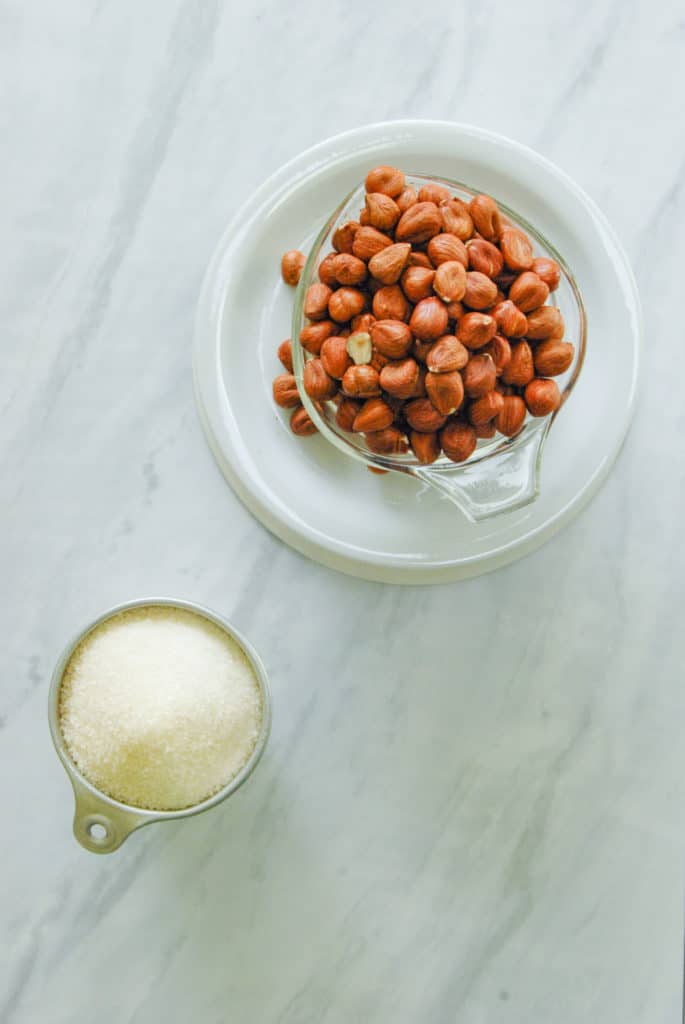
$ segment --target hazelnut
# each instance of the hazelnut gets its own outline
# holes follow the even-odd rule
[[[369,364],[372,358],[372,343],[370,333],[362,331],[357,331],[349,335],[346,341],[346,352],[354,364],[358,366]]]
[[[412,333],[408,325],[400,320],[377,320],[372,327],[370,333],[373,344],[380,353],[391,359],[400,359],[408,353],[412,345]]]
[[[451,420],[442,430],[439,435],[439,442],[445,454],[451,461],[462,462],[469,458],[477,446],[477,437],[474,429],[470,424],[457,420]]]
[[[323,367],[327,374],[331,377],[340,380],[348,368],[352,365],[352,361],[347,351],[347,339],[337,336],[332,336],[325,340],[321,348],[320,356]]]
[[[497,246],[483,239],[471,239],[466,246],[468,258],[469,269],[483,274],[490,278],[495,278],[503,270],[503,257]]]
[[[292,353],[292,348],[291,339],[289,338],[281,342],[277,353],[280,361],[288,373],[292,374],[293,370]]]
[[[495,422],[498,431],[506,436],[511,437],[518,433],[523,425],[526,415],[526,405],[522,398],[516,395],[507,396],[503,395],[502,407],[497,416]]]
[[[353,431],[367,433],[382,430],[391,425],[394,420],[394,412],[381,397],[367,399],[354,420]]]
[[[341,287],[330,295],[328,303],[328,312],[331,318],[340,323],[345,323],[361,313],[367,301],[363,292],[357,289],[349,287]]]
[[[346,253],[342,253],[335,256],[331,262],[331,268],[334,279],[338,284],[346,286],[356,286],[362,284],[365,280],[367,276],[367,268],[365,263],[353,255]]]
[[[492,390],[471,403],[468,410],[468,418],[474,427],[479,427],[494,420],[503,407],[504,397],[496,391]]]
[[[436,340],[446,332],[448,324],[448,314],[444,303],[434,296],[422,300],[415,306],[409,322],[410,329],[415,336],[423,341]]]
[[[544,257],[540,257],[533,260],[531,269],[543,280],[551,292],[557,289],[560,281],[560,268],[557,262],[549,258]]]
[[[520,387],[525,386],[534,376],[534,367],[532,351],[527,341],[519,341],[511,347],[511,357],[507,365],[502,372],[501,377],[504,384]]]
[[[469,352],[461,342],[453,335],[444,335],[431,345],[426,355],[425,361],[429,370],[434,373],[450,373],[457,370],[461,370],[467,363],[469,359]]]
[[[294,286],[298,284],[302,270],[306,262],[306,258],[303,253],[298,250],[289,250],[283,256],[281,260],[281,272],[284,282],[289,285]]]
[[[400,217],[401,212],[396,202],[389,195],[379,192],[367,194],[366,199],[366,210],[369,224],[383,231],[389,231],[393,229]]]
[[[526,337],[531,340],[545,340],[553,336],[558,337],[563,337],[564,323],[562,315],[557,307],[547,305],[539,308],[530,313],[527,318],[527,330]]]
[[[319,263],[318,272],[319,278],[321,282],[331,288],[334,288],[338,283],[335,273],[335,261],[340,254],[336,252],[331,252]]]
[[[512,338],[517,338],[522,337],[526,334],[528,327],[527,318],[513,301],[509,300],[505,300],[498,303],[491,311],[500,332],[507,337]]]
[[[343,393],[350,397],[361,398],[374,397],[380,394],[380,384],[378,372],[369,365],[355,365],[347,369],[342,379],[342,387]]]
[[[307,351],[314,355],[318,355],[324,340],[333,334],[336,329],[336,325],[331,320],[322,320],[315,323],[310,324],[302,328],[300,335],[300,343]]]
[[[423,433],[432,433],[440,430],[446,421],[446,415],[441,414],[433,405],[429,398],[417,398],[408,403],[403,410],[407,421],[413,430]]]
[[[365,434],[365,438],[368,446],[373,452],[380,454],[405,454],[408,450],[408,444],[402,431],[396,427],[391,426],[381,430]]]
[[[541,306],[546,302],[549,295],[549,289],[542,279],[532,271],[525,271],[516,278],[509,289],[509,299],[524,313],[529,313]]]
[[[511,346],[507,339],[499,335],[495,335],[491,342],[483,348],[483,352],[489,354],[492,358],[495,364],[497,375],[500,375],[508,365],[511,359]]]
[[[384,248],[393,244],[392,239],[387,235],[370,226],[362,226],[357,231],[354,237],[352,248],[353,254],[363,261],[368,263],[370,259]]]
[[[497,301],[497,286],[488,276],[476,271],[471,271],[466,274],[465,289],[463,300],[464,305],[474,310],[484,310],[490,307]]]
[[[431,202],[417,202],[403,213],[397,225],[395,233],[396,241],[407,242],[418,244],[425,242],[441,231],[442,222],[437,206]]]
[[[360,226],[359,222],[355,221],[349,221],[339,227],[333,232],[332,242],[334,249],[339,253],[353,253],[353,244],[355,236]]]
[[[499,210],[495,201],[489,195],[477,195],[470,202],[469,209],[475,228],[484,239],[495,243],[500,236],[501,222]]]
[[[440,299],[447,303],[462,300],[465,296],[467,284],[467,273],[462,263],[456,260],[449,260],[438,264],[433,283],[433,289]]]
[[[573,344],[555,339],[540,342],[536,347],[534,357],[535,370],[541,377],[555,377],[567,371],[573,362],[575,351]]]
[[[389,319],[394,319],[402,321],[408,318],[410,309],[409,305],[399,285],[395,284],[381,287],[374,295],[372,303],[373,313],[378,320]]]
[[[533,251],[531,243],[524,233],[516,228],[507,227],[502,230],[499,242],[505,265],[509,270],[520,272],[531,268],[533,261]]]
[[[428,245],[427,252],[430,259],[436,268],[442,263],[450,261],[456,261],[462,264],[465,270],[468,264],[468,255],[464,244],[459,237],[450,233],[442,233],[431,239]]]
[[[282,408],[292,408],[298,406],[301,402],[295,377],[290,373],[285,373],[276,377],[273,382],[273,397],[276,404]]]
[[[450,200],[451,194],[448,188],[435,183],[430,183],[422,186],[419,191],[417,199],[421,202],[431,202],[439,207],[442,202],[446,202]]]
[[[406,358],[400,361],[389,362],[380,372],[380,387],[393,397],[405,399],[413,396],[419,377],[419,366],[413,358]]]
[[[439,456],[441,451],[437,433],[423,433],[416,431],[411,431],[409,437],[411,448],[419,462],[425,465],[435,462]]]
[[[473,355],[462,372],[464,388],[466,395],[471,398],[479,398],[495,388],[496,380],[496,370],[494,362],[490,355],[486,354]]]
[[[408,266],[417,266],[429,269],[434,269],[433,265],[427,253],[419,250],[412,250],[408,260]]]
[[[441,217],[444,231],[455,236],[464,242],[473,236],[474,223],[466,203],[454,197],[440,205],[439,210]]]
[[[351,324],[352,332],[368,332],[375,321],[375,317],[370,313],[363,313],[352,319]]]
[[[442,373],[427,373],[425,380],[425,386],[428,397],[440,414],[449,415],[458,410],[462,404],[464,397],[464,388],[462,378],[458,371]]]
[[[543,417],[558,409],[561,403],[561,396],[558,386],[554,380],[539,378],[535,378],[527,384],[524,394],[526,404],[531,415],[535,417]]]
[[[403,191],[405,187],[405,177],[403,172],[396,168],[385,165],[382,165],[375,168],[368,173],[365,180],[366,193],[382,193],[393,198],[400,195]]]
[[[413,303],[416,303],[432,294],[435,271],[426,267],[416,266],[408,266],[401,276],[401,286],[408,300]]]
[[[312,421],[304,407],[301,407],[294,410],[290,418],[290,427],[292,432],[298,436],[311,436],[319,431]]]
[[[332,397],[337,393],[337,386],[335,382],[326,372],[322,360],[316,357],[307,361],[304,368],[303,381],[305,390],[312,400],[323,400]]]
[[[371,258],[368,265],[370,272],[375,279],[386,285],[396,284],[399,280],[406,265],[412,246],[408,243],[395,243],[383,249]]]
[[[362,407],[361,403],[348,398],[343,398],[338,407],[335,418],[338,426],[342,429],[348,432],[352,432],[354,428],[353,425],[357,415]]]
[[[331,288],[321,283],[314,283],[309,286],[305,294],[304,307],[304,313],[307,318],[311,320],[322,320],[326,318],[328,309],[328,303],[332,293]]]
[[[469,349],[475,349],[483,347],[493,338],[496,332],[496,323],[493,317],[487,314],[478,312],[468,312],[459,320],[456,333],[459,340]]]
[[[474,428],[477,438],[482,439],[492,439],[496,434],[497,432],[494,421],[491,421],[486,423],[474,426]]]

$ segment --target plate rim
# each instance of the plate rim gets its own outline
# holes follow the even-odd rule
[[[416,584],[456,581],[493,571],[530,553],[550,539],[584,509],[603,484],[622,449],[632,421],[637,397],[637,386],[643,354],[643,319],[638,288],[628,257],[608,219],[586,192],[564,171],[546,157],[526,145],[501,134],[466,123],[431,119],[401,119],[368,123],[331,136],[300,152],[274,170],[239,206],[223,230],[204,274],[195,316],[193,351],[193,385],[196,406],[207,442],[222,473],[245,506],[273,534],[303,555],[348,575],[383,583]],[[199,369],[201,342],[215,305],[220,306],[217,272],[226,254],[227,242],[238,224],[253,216],[270,194],[283,188],[282,180],[304,179],[322,164],[316,157],[326,154],[326,163],[335,163],[349,154],[350,145],[368,136],[390,130],[420,132],[448,131],[478,140],[505,146],[517,151],[558,179],[586,209],[606,237],[624,279],[624,296],[632,300],[633,323],[633,368],[622,430],[613,446],[581,488],[556,512],[537,525],[485,554],[467,555],[453,561],[442,560],[407,563],[394,556],[375,557],[375,552],[351,553],[351,546],[330,536],[325,546],[307,526],[301,534],[287,521],[278,516],[257,488],[257,493],[246,485],[219,443],[204,401]]]

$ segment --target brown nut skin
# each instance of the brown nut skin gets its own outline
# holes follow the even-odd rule
[[[525,388],[524,396],[527,407],[533,417],[544,417],[558,409],[561,403],[561,396],[558,386],[554,380],[542,378],[535,378]]]
[[[304,407],[299,407],[292,412],[290,419],[290,428],[293,433],[298,436],[310,436],[318,432],[318,429],[312,421]]]
[[[425,388],[428,397],[437,411],[444,415],[450,415],[460,408],[464,399],[464,390],[462,378],[458,370],[446,373],[427,373],[425,379]]]
[[[426,382],[428,374],[425,365],[419,365],[419,371],[416,385],[410,398],[421,398],[426,397],[427,393],[426,386]]]
[[[360,226],[369,226],[370,224],[369,215],[368,210],[365,208],[360,211],[359,220]]]
[[[292,349],[291,339],[289,338],[281,342],[277,352],[279,360],[287,372],[293,374]]]
[[[370,226],[362,226],[357,231],[354,237],[352,247],[352,251],[355,256],[367,263],[370,259],[384,248],[393,244],[393,240],[387,235]]]
[[[376,350],[386,357],[396,360],[402,358],[410,351],[413,341],[412,333],[408,325],[401,321],[388,319],[375,321],[370,330],[371,339]]]
[[[504,384],[519,387],[525,386],[534,376],[534,366],[532,350],[526,341],[520,341],[511,346],[511,357],[507,365],[502,372],[501,379]]]
[[[431,464],[436,461],[440,455],[441,449],[437,433],[421,433],[417,431],[411,431],[409,435],[410,446],[416,457],[422,464],[427,465]]]
[[[503,271],[503,257],[497,246],[483,239],[470,239],[466,246],[468,258],[468,269],[479,272],[493,279]]]
[[[436,432],[444,426],[447,417],[439,412],[433,405],[429,398],[418,398],[407,403],[403,410],[408,424],[413,430],[423,433],[431,433]]]
[[[408,260],[408,266],[417,266],[424,267],[428,269],[435,269],[427,253],[421,250],[415,250],[413,249]]]
[[[492,421],[499,414],[503,407],[504,397],[496,391],[492,390],[485,395],[477,399],[470,403],[468,411],[468,419],[474,427],[480,427]]]
[[[382,430],[389,426],[393,423],[395,415],[393,410],[380,397],[369,399],[365,402],[355,419],[353,425],[353,431],[366,433]]]
[[[394,198],[402,193],[405,187],[405,177],[403,172],[397,168],[386,165],[381,165],[368,172],[365,181],[365,188],[367,193],[380,193]]]
[[[413,357],[423,364],[425,364],[429,353],[435,343],[431,342],[423,342],[418,339],[414,339],[411,350],[410,350]]]
[[[374,397],[380,394],[380,385],[379,374],[371,365],[350,366],[342,378],[342,389],[344,394],[349,397],[358,398]]]
[[[326,373],[321,359],[315,357],[307,361],[304,368],[303,381],[305,390],[312,400],[322,400],[333,397],[337,392],[337,383]]]
[[[549,288],[541,278],[532,271],[523,271],[512,284],[509,291],[509,299],[524,313],[529,313],[541,306],[546,302],[549,295]]]
[[[454,197],[440,205],[439,209],[444,231],[454,235],[464,242],[472,237],[474,230],[473,220],[466,204]]]
[[[495,319],[499,332],[503,335],[509,338],[519,338],[525,336],[528,328],[528,324],[526,316],[512,300],[506,300],[498,303],[491,311],[492,315]]]
[[[526,405],[522,398],[516,395],[507,396],[503,395],[502,407],[495,420],[495,424],[498,431],[507,437],[511,437],[518,433],[522,427],[524,423],[526,415]]]
[[[372,432],[365,434],[365,438],[368,446],[372,451],[378,454],[403,454],[407,452],[409,447],[404,434],[399,428],[392,426],[380,431]]]
[[[530,313],[527,318],[527,330],[526,337],[530,340],[545,340],[551,337],[562,337],[564,328],[563,316],[557,307],[547,305],[539,308]]]
[[[331,252],[320,262],[318,269],[318,275],[321,282],[332,289],[336,287],[338,283],[335,273],[335,261],[339,255],[350,255],[348,254],[340,254],[336,252]]]
[[[406,186],[395,200],[400,211],[400,213],[403,213],[411,206],[415,205],[418,200],[416,190],[411,186]]]
[[[448,316],[450,320],[457,321],[465,315],[466,310],[461,301],[454,301],[447,304]]]
[[[428,244],[427,253],[432,263],[436,268],[444,262],[453,261],[461,263],[466,270],[468,262],[468,257],[464,243],[455,235],[448,233],[442,233],[433,237]]]
[[[436,183],[428,183],[421,187],[418,194],[418,200],[421,202],[431,202],[439,207],[441,203],[449,201],[451,197],[449,189]]]
[[[366,280],[367,274],[367,265],[352,254],[344,253],[335,255],[331,262],[331,268],[334,279],[338,284],[346,286],[356,286],[361,284]]]
[[[319,354],[324,340],[333,334],[337,328],[336,324],[329,320],[323,320],[307,325],[301,330],[300,337],[300,343],[307,351],[314,355]]]
[[[439,442],[445,454],[451,461],[458,462],[466,461],[476,448],[477,438],[475,430],[470,424],[457,420],[451,420],[442,430],[439,435]]]
[[[377,320],[392,319],[403,321],[409,318],[410,307],[402,290],[398,284],[381,287],[373,296],[372,305],[373,313]]]
[[[496,202],[490,196],[482,194],[474,197],[469,204],[469,211],[473,220],[475,229],[486,241],[496,242],[500,236],[502,225],[500,213]]]
[[[435,275],[435,271],[426,267],[416,266],[408,266],[404,271],[401,277],[401,286],[408,300],[413,303],[417,303],[423,299],[429,297],[433,291],[433,282]]]
[[[462,300],[465,306],[474,310],[483,311],[493,306],[497,300],[497,286],[488,276],[476,271],[471,271],[466,274],[465,292]]]
[[[437,206],[430,202],[417,202],[403,213],[396,227],[395,234],[396,242],[409,242],[413,244],[420,244],[427,241],[440,232],[442,225],[442,220]]]
[[[374,349],[371,357],[370,365],[380,374],[381,371],[391,360],[386,356]]]
[[[439,264],[435,272],[433,287],[435,294],[446,303],[461,301],[465,297],[467,285],[467,274],[463,264],[456,260],[449,260]]]
[[[367,312],[353,318],[351,322],[351,328],[354,333],[361,332],[369,332],[372,325],[377,321],[373,314]]]
[[[332,242],[334,249],[339,253],[353,253],[353,244],[355,236],[360,226],[359,222],[355,221],[349,221],[339,227],[333,232]]]
[[[327,374],[334,379],[341,380],[348,368],[353,364],[346,347],[347,339],[339,336],[332,336],[325,340],[321,347],[320,356],[323,366]]]
[[[419,366],[413,358],[406,358],[400,361],[388,362],[380,372],[380,387],[388,394],[396,398],[405,399],[412,397],[415,391],[419,378]]]
[[[545,283],[551,292],[557,289],[560,281],[560,268],[557,262],[547,257],[539,257],[534,260],[531,268]]]
[[[537,375],[541,377],[553,377],[564,373],[571,365],[574,359],[575,351],[573,344],[559,340],[554,339],[541,342],[535,349],[534,356],[534,364]]]
[[[411,250],[411,245],[407,243],[395,243],[383,249],[369,260],[368,268],[373,278],[385,285],[392,285],[398,282],[407,263]]]
[[[362,407],[362,403],[348,398],[343,398],[337,409],[335,418],[338,426],[342,429],[348,432],[353,432],[353,425],[357,415]]]
[[[304,306],[304,313],[307,318],[315,321],[327,319],[329,299],[333,293],[330,287],[321,283],[314,283],[308,287],[305,295]]]
[[[481,351],[490,355],[494,361],[497,375],[499,376],[508,365],[511,360],[511,346],[508,340],[500,335],[496,335]]]
[[[444,303],[436,297],[430,297],[420,301],[414,308],[408,323],[412,332],[420,341],[434,341],[446,333],[448,325],[448,314]]]
[[[290,373],[284,373],[276,377],[273,382],[273,397],[276,404],[282,408],[293,408],[301,404],[301,400],[299,394],[295,377]]]
[[[492,340],[497,330],[496,320],[489,314],[477,312],[468,312],[458,322],[456,333],[458,339],[469,349],[477,349],[482,347]]]
[[[460,370],[469,362],[469,352],[461,342],[453,335],[444,335],[428,348],[424,361],[431,373],[449,373]]]
[[[282,277],[285,283],[291,286],[296,286],[300,280],[301,273],[306,261],[304,254],[298,250],[289,250],[282,256],[281,263],[281,271]]]
[[[521,272],[531,268],[534,257],[532,246],[526,235],[517,228],[505,227],[501,232],[499,242],[505,265],[511,271]]]
[[[482,439],[492,439],[497,433],[494,421],[492,421],[474,427],[477,438]]]
[[[366,212],[368,219],[368,223],[382,231],[391,231],[399,220],[401,212],[396,202],[388,195],[379,192],[366,194]]]
[[[465,393],[470,398],[475,399],[483,396],[494,389],[496,384],[496,370],[494,362],[489,354],[477,354],[470,359],[462,374]]]
[[[335,291],[330,295],[328,303],[328,313],[331,319],[339,323],[346,323],[363,311],[367,301],[365,294],[357,289],[344,286]]]

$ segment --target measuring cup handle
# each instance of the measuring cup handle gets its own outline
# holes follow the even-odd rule
[[[451,471],[439,470],[429,466],[414,469],[414,474],[444,494],[457,505],[468,519],[473,522],[483,521],[501,513],[521,508],[532,502],[538,496],[541,449],[549,428],[549,420],[543,421],[518,442],[480,461],[465,464]]]
[[[150,816],[122,810],[103,801],[89,791],[76,779],[72,779],[75,799],[75,810],[73,824],[74,836],[83,847],[91,852],[103,854],[110,853],[119,848],[132,832],[150,821]]]

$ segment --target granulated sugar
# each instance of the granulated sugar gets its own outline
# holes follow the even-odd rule
[[[160,810],[182,809],[201,802],[226,785],[248,761],[259,735],[263,711],[260,690],[250,663],[240,647],[217,626],[193,612],[162,606],[150,606],[123,612],[101,624],[81,642],[69,661],[60,690],[60,724],[69,753],[85,777],[100,790],[129,805]]]

